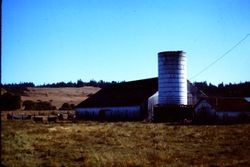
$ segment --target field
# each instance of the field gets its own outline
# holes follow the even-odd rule
[[[2,121],[2,129],[1,138],[2,145],[1,156],[1,163],[5,166],[250,166],[250,124],[240,125],[213,125],[209,126],[181,125],[171,125],[162,123],[154,124],[139,122],[111,122],[107,123],[84,121],[86,122],[68,123],[53,123],[49,124],[37,123],[33,123],[29,120],[25,121],[12,121]]]
[[[43,101],[47,101],[53,103],[51,104],[57,107],[57,109],[61,107],[63,103],[75,104],[76,105],[80,103],[82,101],[88,98],[88,96],[95,93],[101,89],[97,87],[87,86],[83,86],[85,87],[73,88],[68,87],[58,88],[35,88],[37,87],[31,88],[27,88],[27,91],[24,91],[24,95],[21,96],[22,100],[23,101],[27,100],[38,101],[38,100]]]

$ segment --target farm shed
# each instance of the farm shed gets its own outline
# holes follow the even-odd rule
[[[195,106],[195,118],[196,122],[201,123],[225,123],[244,122],[249,121],[250,115],[250,102],[249,102],[244,98],[219,97],[221,98],[216,97],[212,97],[208,98],[208,97],[200,100]]]

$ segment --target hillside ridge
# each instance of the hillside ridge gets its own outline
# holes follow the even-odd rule
[[[63,103],[75,104],[76,105],[82,101],[86,99],[91,95],[94,94],[102,88],[90,86],[85,86],[83,87],[75,87],[77,88],[72,87],[52,88],[42,87],[44,88],[36,87],[28,87],[21,96],[21,98],[22,102],[26,100],[39,101],[46,101],[51,102],[52,105],[56,106],[57,110],[61,107]]]

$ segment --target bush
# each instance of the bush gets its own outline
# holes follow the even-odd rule
[[[36,110],[54,110],[55,108],[55,106],[52,106],[50,102],[42,101],[38,102],[36,104]]]
[[[20,95],[14,95],[10,93],[7,92],[0,96],[0,110],[13,110],[20,109],[21,105],[21,99]]]
[[[40,101],[36,102],[29,100],[27,100],[23,102],[23,104],[25,108],[25,110],[56,110],[56,107],[54,106],[49,102],[45,101]]]
[[[35,110],[35,107],[36,103],[30,100],[27,100],[23,102],[23,106],[25,107],[24,110]]]
[[[75,106],[76,105],[72,104],[65,103],[58,109],[61,110],[73,110]]]

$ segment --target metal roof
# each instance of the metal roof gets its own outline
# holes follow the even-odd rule
[[[214,109],[216,109],[216,111],[239,111],[239,112],[243,111],[250,112],[250,103],[246,100],[244,98],[236,97],[208,97],[201,100],[206,100],[209,104],[213,106]],[[199,104],[198,102],[197,106]]]
[[[118,84],[110,85],[102,89],[95,94],[90,97],[76,106],[76,108],[100,107],[121,106],[129,106],[140,105],[156,92],[158,89],[158,78],[152,78],[148,79],[140,80],[135,81],[119,83]]]

